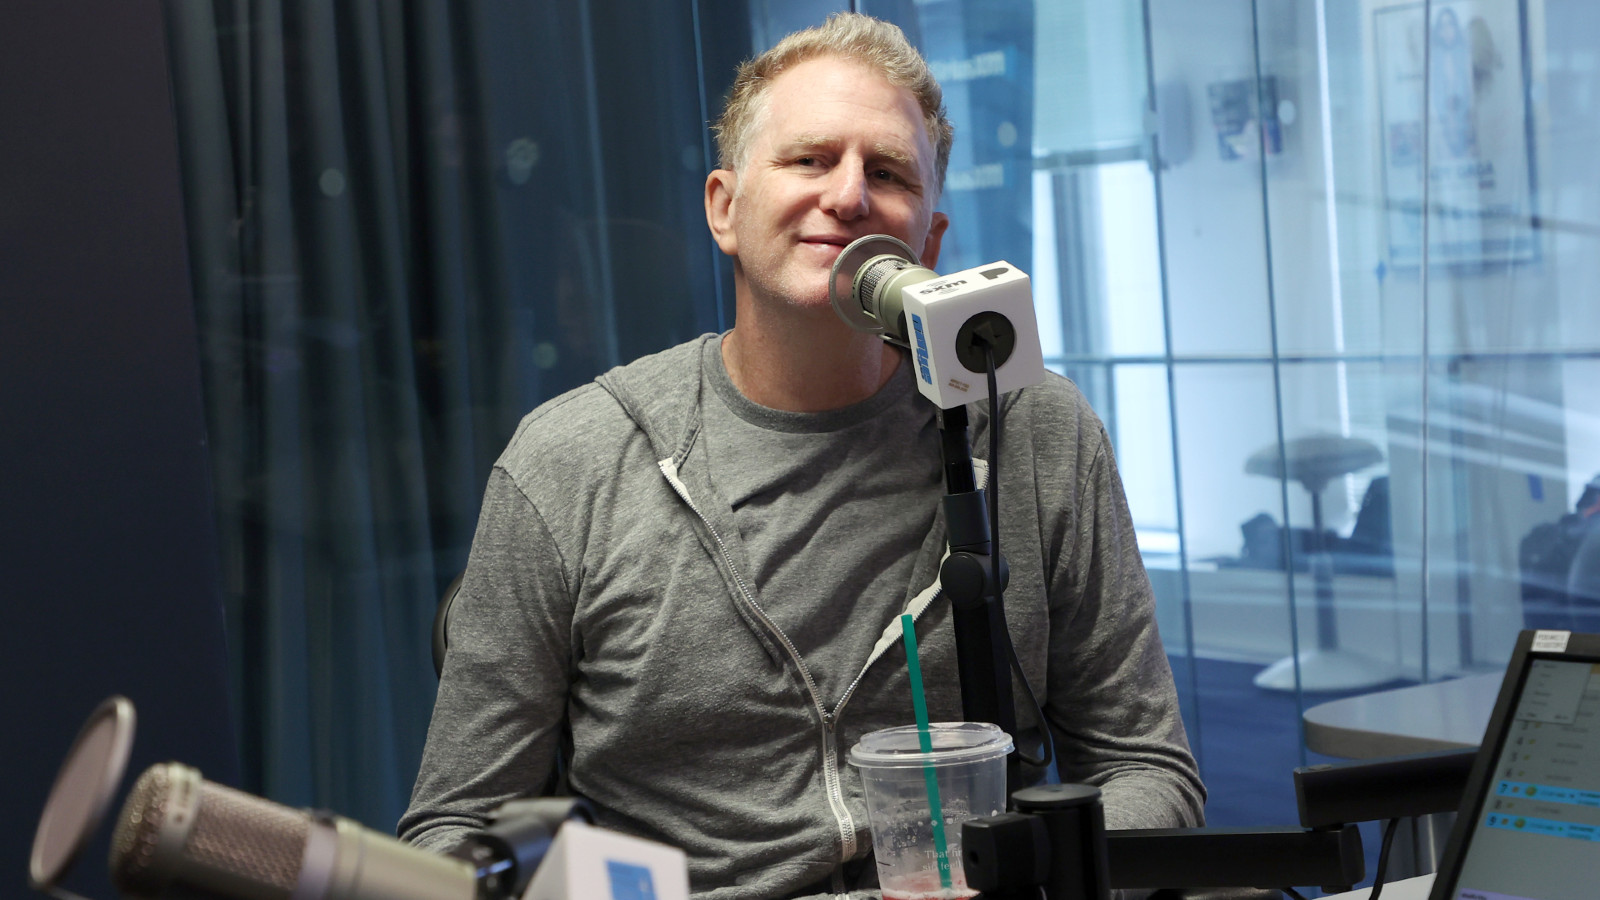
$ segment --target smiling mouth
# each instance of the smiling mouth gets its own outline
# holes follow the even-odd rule
[[[803,245],[813,248],[818,252],[831,257],[836,256],[843,251],[848,242],[838,242],[831,240],[808,239],[800,241]]]
[[[801,242],[813,246],[831,248],[835,251],[842,251],[858,238],[857,237],[847,236],[838,237],[824,236],[818,237],[802,238]]]

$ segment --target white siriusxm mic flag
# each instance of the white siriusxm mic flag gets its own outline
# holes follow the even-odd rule
[[[681,849],[597,828],[578,821],[569,821],[562,826],[521,900],[573,900],[577,898],[600,900],[688,900],[689,893],[685,853]]]
[[[993,350],[997,390],[1000,394],[1041,382],[1045,375],[1029,277],[1004,260],[943,276],[921,266],[915,253],[904,243],[887,235],[870,235],[851,242],[835,260],[830,281],[830,300],[838,316],[855,330],[877,334],[912,351],[920,393],[946,410],[987,396],[987,349]]]
[[[987,396],[986,367],[982,353],[964,349],[972,334],[996,328],[1000,321],[1009,322],[1014,330],[1009,355],[997,354],[996,384],[999,395],[1043,380],[1044,370],[1028,276],[1002,260],[998,262],[907,286],[901,289],[903,307],[911,332],[909,341],[915,356],[919,389],[943,410]]]

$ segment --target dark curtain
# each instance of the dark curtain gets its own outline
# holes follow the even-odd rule
[[[706,235],[700,197],[709,148],[704,123],[721,92],[700,77],[701,41],[737,45],[749,26],[725,14],[697,31],[698,4],[265,0],[167,0],[167,15],[225,592],[230,667],[246,789],[290,805],[322,807],[388,830],[408,800],[436,689],[428,639],[439,591],[464,565],[488,468],[528,408],[612,365],[722,326],[725,274]]]

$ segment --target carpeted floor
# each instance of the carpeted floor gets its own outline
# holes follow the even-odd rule
[[[1212,826],[1234,827],[1299,824],[1292,775],[1294,768],[1333,760],[1302,751],[1301,704],[1292,693],[1263,690],[1252,682],[1261,665],[1215,660],[1173,658],[1173,663],[1197,755],[1208,790],[1207,821]],[[1378,856],[1378,826],[1366,823],[1362,827],[1369,882]],[[1303,702],[1306,708],[1347,694],[1306,693]],[[1355,692],[1362,693],[1402,686],[1411,682],[1397,682]]]

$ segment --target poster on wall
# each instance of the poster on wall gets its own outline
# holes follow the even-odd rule
[[[1219,157],[1226,161],[1259,158],[1262,152],[1270,156],[1281,154],[1283,147],[1282,127],[1277,112],[1279,107],[1276,77],[1268,75],[1258,79],[1239,79],[1212,83],[1206,86],[1213,124],[1217,137]]]
[[[1534,188],[1525,74],[1523,15],[1520,0],[1438,0],[1382,8],[1373,13],[1388,254],[1391,265],[1417,265],[1422,262],[1424,167],[1427,180],[1427,258],[1430,264],[1480,265],[1523,261],[1535,257]]]

